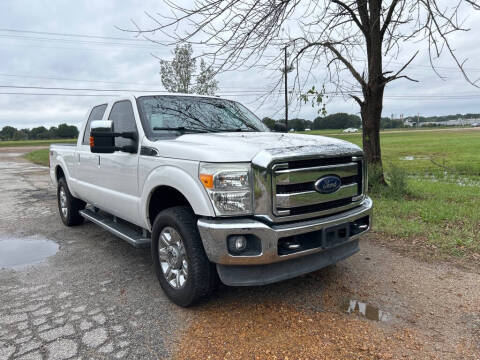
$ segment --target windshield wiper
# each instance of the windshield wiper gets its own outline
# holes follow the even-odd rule
[[[215,132],[255,132],[259,130],[253,129],[238,128],[235,128],[231,129],[215,129]]]
[[[207,130],[197,129],[188,128],[182,127],[154,127],[153,130],[155,131],[166,130],[183,132],[187,132],[204,133],[208,132]]]

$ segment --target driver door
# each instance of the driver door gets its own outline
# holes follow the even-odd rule
[[[120,137],[115,138],[115,147],[121,147],[127,145],[135,145],[137,150],[135,153],[131,153],[120,151],[116,151],[110,154],[99,154],[100,158],[99,175],[102,186],[104,189],[101,201],[101,208],[112,214],[134,223],[138,222],[138,162],[139,158],[138,153],[139,144],[138,137],[138,131],[132,104],[130,100],[122,100],[113,104],[108,119],[113,121],[113,128],[115,132],[133,132],[137,133],[137,140],[128,139]]]

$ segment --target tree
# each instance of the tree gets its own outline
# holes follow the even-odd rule
[[[361,121],[359,117],[355,115],[352,115],[344,113],[334,113],[336,114],[331,114],[324,117],[318,117],[314,120],[313,129],[345,129],[351,127],[357,128],[361,125]]]
[[[59,138],[63,138],[68,139],[77,138],[79,133],[78,129],[76,126],[72,125],[68,125],[64,123],[60,124],[56,130],[56,136]]]
[[[160,59],[160,71],[162,84],[168,92],[185,93],[195,93],[205,95],[214,95],[218,88],[218,82],[214,79],[215,73],[212,68],[206,65],[203,58],[200,62],[200,71],[196,79],[195,85],[192,84],[192,79],[196,70],[196,59],[192,57],[193,51],[191,44],[188,43],[184,44],[177,44],[174,50],[174,57],[172,61]]]
[[[359,106],[363,125],[363,146],[367,162],[375,166],[379,181],[384,183],[379,133],[385,87],[391,82],[400,78],[413,80],[403,73],[419,52],[414,52],[404,64],[394,68],[386,65],[383,57],[396,58],[407,43],[422,47],[427,50],[430,62],[435,72],[434,59],[439,57],[444,51],[449,54],[468,82],[472,83],[464,70],[464,61],[459,59],[450,41],[453,33],[469,30],[463,27],[463,10],[480,10],[479,0],[460,0],[454,1],[428,0],[346,0],[302,1],[298,0],[270,1],[245,0],[241,1],[221,0],[197,0],[190,8],[179,5],[170,0],[166,0],[172,9],[174,16],[160,17],[149,14],[155,21],[154,27],[147,29],[135,29],[141,33],[156,32],[173,34],[173,43],[196,40],[212,50],[203,54],[217,61],[219,70],[231,70],[243,66],[256,66],[261,65],[267,51],[273,48],[278,52],[279,69],[282,65],[283,53],[279,50],[288,45],[291,65],[296,63],[296,87],[300,90],[299,62],[303,59],[309,61],[309,69],[326,66],[329,80],[335,87],[335,91],[355,100]],[[340,76],[346,71],[353,80],[353,85]],[[177,31],[184,24],[184,32]]]
[[[268,117],[264,117],[262,120],[263,124],[267,126],[270,130],[274,130],[275,120]]]
[[[4,126],[0,132],[0,139],[3,140],[9,140],[13,139],[14,136],[17,131],[17,129],[13,127],[9,126]]]

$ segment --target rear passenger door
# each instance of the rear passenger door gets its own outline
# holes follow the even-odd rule
[[[77,148],[77,152],[75,158],[75,177],[77,180],[77,191],[82,198],[92,203],[96,197],[92,193],[92,188],[99,185],[98,171],[99,167],[99,155],[97,154],[91,153],[89,143],[91,122],[95,120],[103,120],[104,115],[107,108],[107,104],[102,104],[97,106],[93,107],[88,117],[82,137],[82,140],[80,144]]]
[[[101,207],[107,211],[124,219],[135,223],[138,217],[138,151],[139,147],[137,123],[133,109],[133,103],[129,100],[122,100],[114,103],[109,114],[108,119],[113,121],[113,128],[115,133],[128,132],[133,132],[137,134],[137,141],[120,137],[115,138],[115,146],[120,148],[127,145],[136,145],[136,153],[132,153],[117,151],[111,154],[100,154],[100,172],[101,184],[107,191],[99,197],[102,203]]]

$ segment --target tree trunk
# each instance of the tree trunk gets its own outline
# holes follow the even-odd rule
[[[374,89],[366,89],[364,101],[361,107],[361,112],[363,131],[363,143],[364,155],[369,166],[370,183],[386,184],[383,173],[383,167],[381,153],[380,136],[379,132],[383,103],[383,86],[379,86]]]
[[[370,184],[376,183],[377,184],[386,185],[383,172],[379,131],[383,104],[383,97],[385,85],[385,79],[383,75],[382,56],[382,39],[380,23],[381,5],[381,1],[369,0],[370,19],[368,20],[368,34],[366,38],[368,66],[368,82],[362,85],[364,100],[361,104],[361,112],[363,128],[363,146],[364,152],[369,168],[369,174]]]

